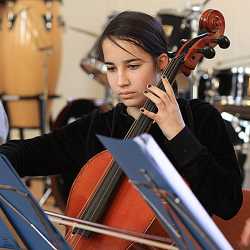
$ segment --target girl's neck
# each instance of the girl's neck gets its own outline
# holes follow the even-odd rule
[[[127,113],[135,119],[138,119],[140,114],[140,110],[136,107],[127,107]]]

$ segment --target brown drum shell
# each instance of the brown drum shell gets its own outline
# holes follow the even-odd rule
[[[46,4],[43,0],[19,0],[11,5],[5,5],[2,15],[2,29],[0,37],[2,37],[0,50],[1,52],[1,60],[0,65],[3,65],[1,72],[3,73],[0,77],[3,84],[3,90],[6,95],[29,96],[34,96],[44,94],[54,95],[55,93],[60,67],[62,48],[62,36],[63,30],[60,21],[60,4],[57,0]],[[28,100],[30,101],[10,101],[7,105],[9,113],[10,127],[39,127],[40,122],[38,101]],[[53,14],[52,22],[52,26],[50,31],[46,29],[45,25],[44,16],[47,12]],[[8,26],[7,14],[12,13],[16,14],[16,19],[11,30]],[[50,102],[47,108],[48,114],[50,111]]]

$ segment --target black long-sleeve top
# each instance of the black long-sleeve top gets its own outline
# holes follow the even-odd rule
[[[149,132],[154,138],[164,152],[179,172],[188,183],[190,187],[207,211],[211,214],[215,214],[225,219],[230,218],[236,214],[242,204],[241,177],[234,150],[226,131],[225,125],[218,111],[209,104],[199,100],[192,100],[188,103],[182,99],[178,99],[181,112],[186,125],[184,129],[177,135],[172,140],[168,141],[161,131],[157,124],[153,124]],[[122,104],[118,104],[115,108],[110,111],[103,113],[96,111],[84,116],[70,124],[49,134],[26,140],[14,140],[0,146],[0,153],[5,154],[17,171],[21,176],[48,175],[63,173],[75,176],[87,161],[93,156],[104,149],[95,134],[100,134],[117,138],[123,138],[132,124],[134,119],[126,113],[126,107]]]

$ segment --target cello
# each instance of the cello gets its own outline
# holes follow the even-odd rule
[[[96,222],[101,220],[103,224],[113,227],[138,232],[143,232],[168,237],[161,227],[153,212],[138,192],[125,176],[108,151],[103,151],[98,154],[89,160],[81,170],[73,184],[70,192],[66,210],[68,216],[92,222]],[[230,43],[227,37],[224,36],[225,24],[223,15],[218,11],[210,9],[204,12],[200,19],[200,29],[204,33],[184,43],[179,50],[176,55],[162,72],[162,76],[167,78],[172,85],[176,76],[179,71],[183,72],[187,77],[203,57],[212,58],[215,56],[214,46],[218,45],[222,48],[227,48]],[[81,230],[74,228],[68,229],[65,237],[69,244],[74,249],[141,249],[146,248],[136,245],[132,242],[121,239],[104,236],[100,234],[92,234],[87,230]],[[132,138],[144,132],[148,132],[153,122],[151,119],[142,114],[135,120],[124,139]],[[142,107],[152,112],[157,110],[156,106],[148,99]],[[156,86],[163,90],[165,90],[161,79]]]

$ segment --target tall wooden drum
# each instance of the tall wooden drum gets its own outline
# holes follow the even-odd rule
[[[1,53],[0,64],[3,68],[1,70],[0,82],[2,82],[4,94],[8,96],[35,97],[45,98],[55,93],[59,72],[61,59],[62,45],[63,22],[60,13],[60,2],[55,0],[48,1],[42,0],[18,0],[14,2],[7,0],[2,15],[2,28],[0,32],[1,42],[0,49]],[[10,122],[10,127],[25,128],[40,127],[40,118],[41,112],[39,108],[39,101],[31,98],[27,100],[8,101],[7,104]],[[50,111],[51,103],[49,101],[46,110],[47,118]]]

